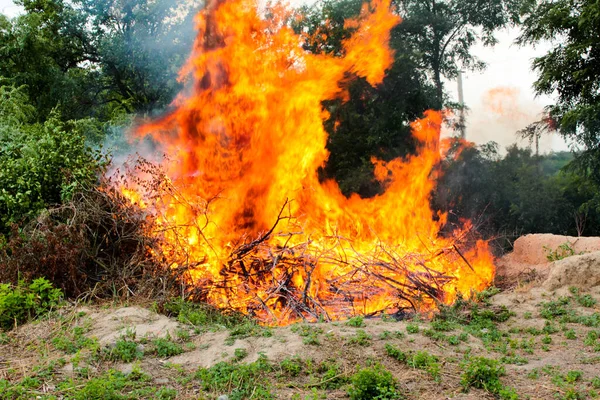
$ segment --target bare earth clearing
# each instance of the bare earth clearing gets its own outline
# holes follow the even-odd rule
[[[181,312],[178,320],[161,315],[139,305],[74,306],[63,309],[47,319],[26,325],[0,337],[0,398],[248,398],[269,398],[259,390],[264,386],[278,399],[347,399],[351,376],[360,368],[379,362],[397,379],[400,391],[407,399],[491,399],[496,398],[565,399],[596,398],[600,390],[600,239],[531,235],[518,240],[514,252],[499,262],[497,285],[503,287],[480,296],[477,301],[450,309],[434,320],[412,316],[401,321],[390,318],[354,319],[349,322],[305,324],[269,329],[246,323],[239,326],[226,326],[218,320],[193,321]],[[461,383],[467,360],[478,356],[498,360],[506,373],[499,379],[516,397],[507,397],[474,387],[466,391]],[[114,391],[123,397],[108,396],[109,385],[95,391],[88,387],[96,380],[120,380]],[[547,262],[548,249],[555,251],[565,243],[572,243],[562,248],[574,255],[552,263]],[[390,347],[400,350],[407,358],[398,360],[390,355]],[[248,364],[256,366],[254,372],[235,370]],[[134,358],[126,363],[123,353]],[[162,343],[155,338],[169,338]]]

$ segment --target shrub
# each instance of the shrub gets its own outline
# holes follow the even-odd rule
[[[25,280],[44,276],[69,297],[74,297],[93,289],[97,297],[125,296],[158,290],[168,289],[175,280],[173,271],[158,261],[161,254],[157,239],[150,236],[150,222],[145,213],[122,196],[108,181],[99,187],[83,189],[75,193],[69,203],[46,212],[20,231],[15,227],[6,244],[0,247],[0,281],[15,283],[21,275]]]
[[[60,304],[63,294],[59,289],[54,288],[48,280],[41,278],[35,280],[28,285],[21,279],[16,286],[9,284],[0,284],[0,329],[7,330],[32,318],[39,316],[56,307]]]
[[[60,120],[59,112],[54,111],[44,124],[23,124],[15,126],[7,123],[0,112],[0,189],[0,233],[9,234],[11,224],[27,221],[35,217],[44,209],[50,206],[62,204],[70,199],[78,187],[96,184],[98,175],[105,163],[101,154],[86,147],[84,138]]]
[[[394,400],[403,398],[397,387],[397,384],[390,372],[386,370],[380,365],[359,370],[351,379],[351,386],[348,391],[351,400]]]

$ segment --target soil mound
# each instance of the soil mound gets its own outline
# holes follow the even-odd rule
[[[497,269],[497,277],[506,278],[511,281],[520,277],[520,276],[532,274],[543,280],[549,277],[554,266],[551,258],[562,258],[567,259],[573,256],[600,251],[600,237],[575,237],[547,234],[530,234],[521,237],[515,241],[513,252],[508,254],[496,261]],[[574,282],[573,278],[567,279]],[[586,279],[582,277],[581,280]]]

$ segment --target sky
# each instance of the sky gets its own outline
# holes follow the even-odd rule
[[[480,46],[473,47],[473,53],[489,65],[484,72],[465,72],[463,80],[465,102],[469,110],[467,117],[467,139],[478,144],[494,141],[498,143],[501,149],[517,141],[516,131],[539,119],[544,107],[552,103],[552,99],[547,96],[536,97],[532,88],[536,75],[531,69],[531,62],[534,57],[544,54],[549,48],[549,44],[543,44],[535,48],[530,46],[520,47],[513,43],[519,32],[517,28],[511,28],[497,32],[499,43],[492,48]],[[543,136],[540,142],[540,151],[545,152],[552,150],[567,150],[569,146],[556,134]],[[9,16],[18,15],[20,8],[10,0],[0,0],[0,12]],[[446,87],[452,96],[457,99],[457,82],[446,82]],[[526,141],[520,141],[519,145],[526,146],[530,144]],[[298,3],[303,0],[294,0],[293,3]]]

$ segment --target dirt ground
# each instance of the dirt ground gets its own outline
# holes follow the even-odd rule
[[[304,324],[268,329],[268,335],[261,333],[234,337],[231,329],[214,325],[207,329],[199,329],[138,305],[74,306],[62,310],[59,316],[25,325],[8,334],[0,346],[0,379],[16,384],[35,372],[39,365],[61,360],[61,366],[37,388],[38,398],[64,398],[54,393],[64,379],[82,379],[78,368],[88,351],[84,348],[75,354],[67,354],[55,345],[57,335],[81,327],[85,337],[93,339],[101,349],[114,348],[119,340],[127,335],[136,339],[142,352],[152,338],[172,338],[183,346],[183,353],[169,357],[149,355],[130,363],[90,358],[86,372],[90,376],[112,369],[128,373],[139,368],[150,377],[152,385],[171,388],[177,392],[176,398],[214,398],[228,393],[205,393],[201,383],[185,377],[203,368],[210,368],[221,363],[254,363],[262,354],[276,367],[272,375],[272,391],[278,399],[348,399],[347,385],[329,389],[308,366],[328,362],[338,363],[341,377],[349,377],[360,367],[378,362],[392,373],[407,399],[483,399],[506,398],[537,399],[567,399],[596,398],[600,392],[600,280],[600,238],[580,239],[539,235],[517,240],[515,253],[498,262],[500,288],[472,307],[498,315],[505,312],[510,316],[488,328],[473,324],[475,312],[461,323],[443,327],[422,316],[400,321],[389,318],[371,318],[351,326],[344,322]],[[503,385],[513,389],[514,398],[477,388],[465,389],[461,382],[466,362],[475,357],[497,360],[506,372],[501,378]],[[424,351],[435,357],[440,373],[408,365],[391,357],[386,349],[390,345],[410,355]],[[567,242],[573,243],[576,255],[552,262],[547,259],[547,253]],[[301,360],[305,370],[294,376],[286,375],[283,366],[286,360]],[[561,280],[556,275],[566,276],[570,270],[573,274]],[[583,263],[587,267],[576,270]]]

